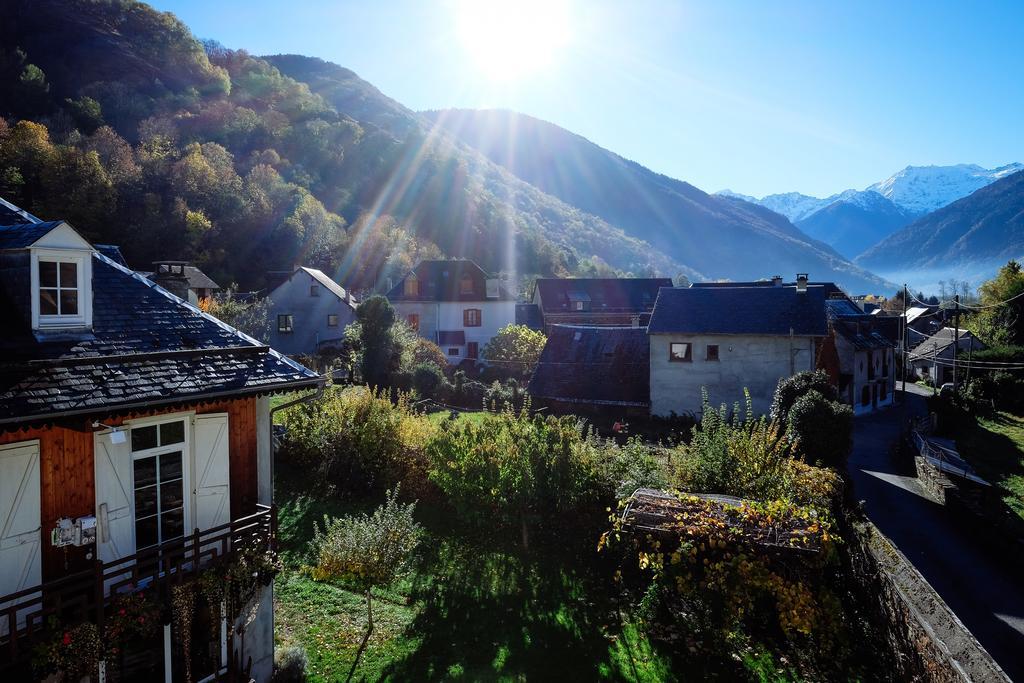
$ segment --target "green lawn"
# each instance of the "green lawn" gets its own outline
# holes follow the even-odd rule
[[[474,423],[478,423],[483,420],[486,413],[481,412],[459,412],[457,419],[467,421]],[[439,424],[450,417],[450,411],[443,410],[430,413],[426,416],[434,423]]]
[[[506,545],[503,533],[496,538],[463,535],[451,529],[444,512],[421,505],[416,512],[427,532],[418,557],[416,573],[390,589],[374,593],[375,629],[354,680],[602,680],[671,681],[669,659],[657,651],[616,598],[610,570],[602,566],[592,543],[551,543],[527,553]],[[278,578],[275,589],[276,639],[278,645],[302,645],[308,653],[310,681],[344,680],[365,630],[366,612],[363,597],[339,584],[315,582],[300,570],[313,522],[326,513],[334,515],[370,509],[373,505],[329,501],[279,490],[280,535],[286,568]]]
[[[975,426],[957,440],[958,451],[977,469],[979,475],[1001,488],[1004,503],[1024,520],[1024,418],[1000,411],[991,417],[979,417]]]

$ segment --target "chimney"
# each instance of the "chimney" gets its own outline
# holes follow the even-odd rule
[[[783,279],[781,275],[775,275],[771,277],[771,282],[773,286],[777,287],[781,287],[783,283]]]
[[[631,327],[635,329],[640,327],[640,315],[633,315],[631,318]]]
[[[180,261],[160,261],[154,263],[154,272],[152,278],[153,282],[159,285],[171,293],[186,301],[190,301],[188,281],[185,271],[186,262]]]
[[[808,273],[798,273],[796,279],[796,291],[799,293],[804,293],[807,291],[808,279]]]

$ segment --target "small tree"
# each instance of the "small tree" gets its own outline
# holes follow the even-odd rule
[[[494,363],[502,370],[514,375],[527,375],[532,371],[538,360],[546,342],[546,336],[541,332],[533,330],[527,326],[511,324],[501,328],[483,349],[483,357],[486,361]]]
[[[247,301],[238,298],[237,285],[233,283],[226,291],[200,301],[200,308],[211,315],[252,337],[265,343],[269,340],[270,325],[269,320],[269,313],[272,302],[268,297]]]
[[[360,324],[362,352],[361,367],[364,381],[371,387],[380,387],[387,386],[389,376],[397,361],[394,342],[391,333],[391,329],[396,319],[395,311],[390,303],[385,297],[377,295],[364,300],[357,309],[356,316]]]
[[[369,515],[363,514],[331,519],[325,515],[323,530],[317,524],[309,547],[315,562],[310,571],[315,580],[341,580],[354,585],[365,594],[367,605],[367,629],[347,678],[351,679],[374,628],[371,592],[373,588],[387,587],[409,571],[412,556],[423,530],[412,518],[416,503],[402,504],[398,501],[399,487],[393,490],[387,493],[386,502]]]

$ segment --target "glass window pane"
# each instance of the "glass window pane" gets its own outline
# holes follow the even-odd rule
[[[63,288],[69,287],[73,288],[77,288],[77,264],[75,263],[62,262],[59,264],[60,286]]]
[[[39,261],[39,285],[42,287],[57,287],[57,263],[52,261]]]
[[[147,547],[155,545],[158,543],[157,527],[158,517],[154,516],[148,518],[136,521],[135,529],[136,531],[136,548],[140,550]]]
[[[157,428],[155,425],[147,427],[135,428],[131,429],[132,445],[132,451],[138,451],[153,448],[157,446]]]
[[[184,527],[183,520],[183,509],[179,509],[167,512],[161,515],[162,519],[162,541],[165,542],[183,536]]]
[[[162,483],[169,480],[182,478],[182,452],[175,452],[173,453],[167,453],[160,456],[160,477]]]
[[[183,493],[182,480],[178,479],[170,482],[165,482],[161,481],[160,490],[160,510],[166,511],[181,507],[183,503]]]
[[[160,425],[160,446],[184,442],[184,421],[177,421]]]
[[[137,519],[157,514],[157,488],[155,485],[135,489],[135,515]]]
[[[60,289],[60,315],[78,315],[78,294],[77,290]]]
[[[139,459],[134,462],[134,474],[135,488],[140,488],[155,484],[157,479],[156,474],[156,456]]]
[[[57,315],[58,312],[56,294],[57,296],[57,290],[51,289],[40,289],[40,295],[39,299],[40,303],[40,315]]]

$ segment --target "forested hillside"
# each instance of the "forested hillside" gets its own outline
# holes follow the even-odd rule
[[[648,242],[672,258],[712,278],[748,279],[809,270],[814,278],[831,279],[851,289],[869,291],[884,285],[881,280],[854,265],[831,247],[806,235],[785,217],[751,203],[733,198],[708,194],[690,184],[659,174],[555,125],[522,114],[500,110],[449,110],[424,113],[441,129],[447,131],[520,178],[551,195],[622,228],[630,234]]]
[[[260,288],[267,270],[286,268],[300,261],[335,273],[347,286],[360,287],[410,266],[417,258],[444,254],[474,258],[488,269],[553,275],[588,270],[603,260],[626,272],[675,274],[682,268],[639,240],[516,179],[482,157],[431,134],[421,119],[345,69],[314,60],[278,58],[283,66],[330,67],[330,87],[314,84],[318,92],[284,74],[268,61],[214,45],[202,46],[175,17],[133,1],[58,0],[6,0],[0,9],[0,147],[0,195],[45,218],[65,218],[94,241],[121,244],[128,260],[139,268],[158,258],[192,259],[217,279]]]

